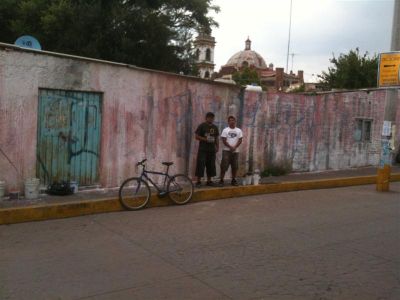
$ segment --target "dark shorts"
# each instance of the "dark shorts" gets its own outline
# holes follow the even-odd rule
[[[225,150],[222,152],[221,169],[224,173],[225,172],[228,170],[229,166],[231,166],[233,172],[237,171],[238,169],[238,159],[239,153],[235,152],[228,151]]]
[[[210,152],[206,151],[201,151],[199,150],[197,158],[196,171],[195,175],[198,177],[203,177],[204,175],[204,169],[206,169],[206,172],[208,177],[212,177],[216,176],[216,165],[215,167],[216,154],[214,151]]]

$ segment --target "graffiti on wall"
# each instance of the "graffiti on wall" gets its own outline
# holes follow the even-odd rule
[[[291,161],[294,171],[311,171],[331,169],[341,169],[379,164],[381,148],[380,125],[383,121],[387,90],[363,91],[310,95],[244,92],[233,86],[134,68],[89,61],[80,65],[82,76],[70,75],[70,79],[65,79],[65,70],[77,62],[72,59],[17,51],[5,52],[1,54],[7,57],[8,65],[0,63],[4,70],[0,75],[0,84],[10,88],[0,90],[0,119],[1,125],[0,144],[5,153],[9,154],[13,162],[18,162],[18,167],[23,177],[34,177],[36,173],[36,150],[41,148],[56,149],[47,155],[39,155],[48,172],[53,171],[48,165],[53,155],[61,155],[66,163],[79,164],[92,171],[98,170],[98,178],[104,187],[118,186],[125,177],[135,175],[134,162],[146,157],[157,166],[164,160],[175,161],[174,172],[193,174],[198,143],[194,138],[195,127],[204,121],[205,112],[212,111],[216,114],[216,125],[222,130],[227,124],[226,118],[231,114],[237,116],[238,126],[242,128],[244,135],[240,158],[241,174],[249,169],[263,169],[271,163],[282,160]],[[54,88],[68,90],[72,88],[82,91],[103,91],[102,104],[98,111],[88,112],[101,115],[101,121],[96,128],[97,148],[92,148],[93,143],[91,129],[81,125],[78,134],[72,129],[54,131],[53,137],[41,146],[40,138],[36,140],[38,120],[43,113],[37,102],[39,87]],[[354,138],[355,118],[371,119],[371,140],[359,142]],[[15,170],[3,175],[6,180],[15,181]],[[11,169],[7,160],[3,159],[0,163],[0,170]],[[79,109],[78,119],[85,120],[85,110]],[[63,124],[67,124],[72,115],[66,114],[65,120],[59,120]],[[397,124],[400,119],[400,106],[397,110]],[[28,81],[23,78],[37,78],[37,81]],[[69,95],[78,99],[80,95]],[[45,64],[47,72],[42,72]],[[8,77],[1,74],[13,74]]]

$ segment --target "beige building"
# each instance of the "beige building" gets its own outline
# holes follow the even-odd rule
[[[196,38],[194,42],[195,49],[196,63],[199,73],[199,77],[207,79],[211,79],[214,72],[214,66],[215,68],[214,60],[215,38],[209,34],[205,33],[200,33]]]
[[[285,91],[291,86],[297,86],[304,83],[304,73],[300,69],[296,75],[291,71],[287,74],[283,68],[274,68],[274,65],[271,63],[268,65],[262,56],[251,48],[251,40],[248,38],[245,42],[245,49],[236,53],[230,58],[226,64],[222,66],[217,76],[215,77],[227,80],[231,80],[234,73],[242,70],[245,68],[249,68],[255,70],[258,74],[260,78],[260,84],[264,86],[269,90]]]

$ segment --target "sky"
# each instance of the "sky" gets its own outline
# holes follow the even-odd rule
[[[337,56],[341,53],[346,53],[350,50],[359,47],[361,53],[367,52],[373,54],[390,50],[391,32],[393,17],[394,0],[293,0],[291,40],[290,53],[294,53],[293,60],[293,71],[304,70],[306,81],[317,81],[316,75],[328,69],[333,52]],[[232,55],[244,49],[248,35],[252,41],[252,49],[262,55],[267,64],[273,63],[275,67],[286,67],[290,8],[290,0],[214,0],[212,4],[220,6],[221,11],[217,14],[211,14],[219,24],[219,28],[214,28],[212,34],[216,39],[215,57],[216,71],[229,60]],[[289,70],[291,70],[293,56],[289,56]]]

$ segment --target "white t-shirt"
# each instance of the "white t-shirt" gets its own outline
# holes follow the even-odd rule
[[[227,139],[227,143],[232,146],[235,146],[239,140],[239,139],[243,137],[242,130],[236,127],[234,128],[226,127],[222,132],[221,137],[225,138]],[[223,150],[225,150],[230,151],[230,150],[225,144]],[[235,151],[235,152],[239,152],[238,147]]]

